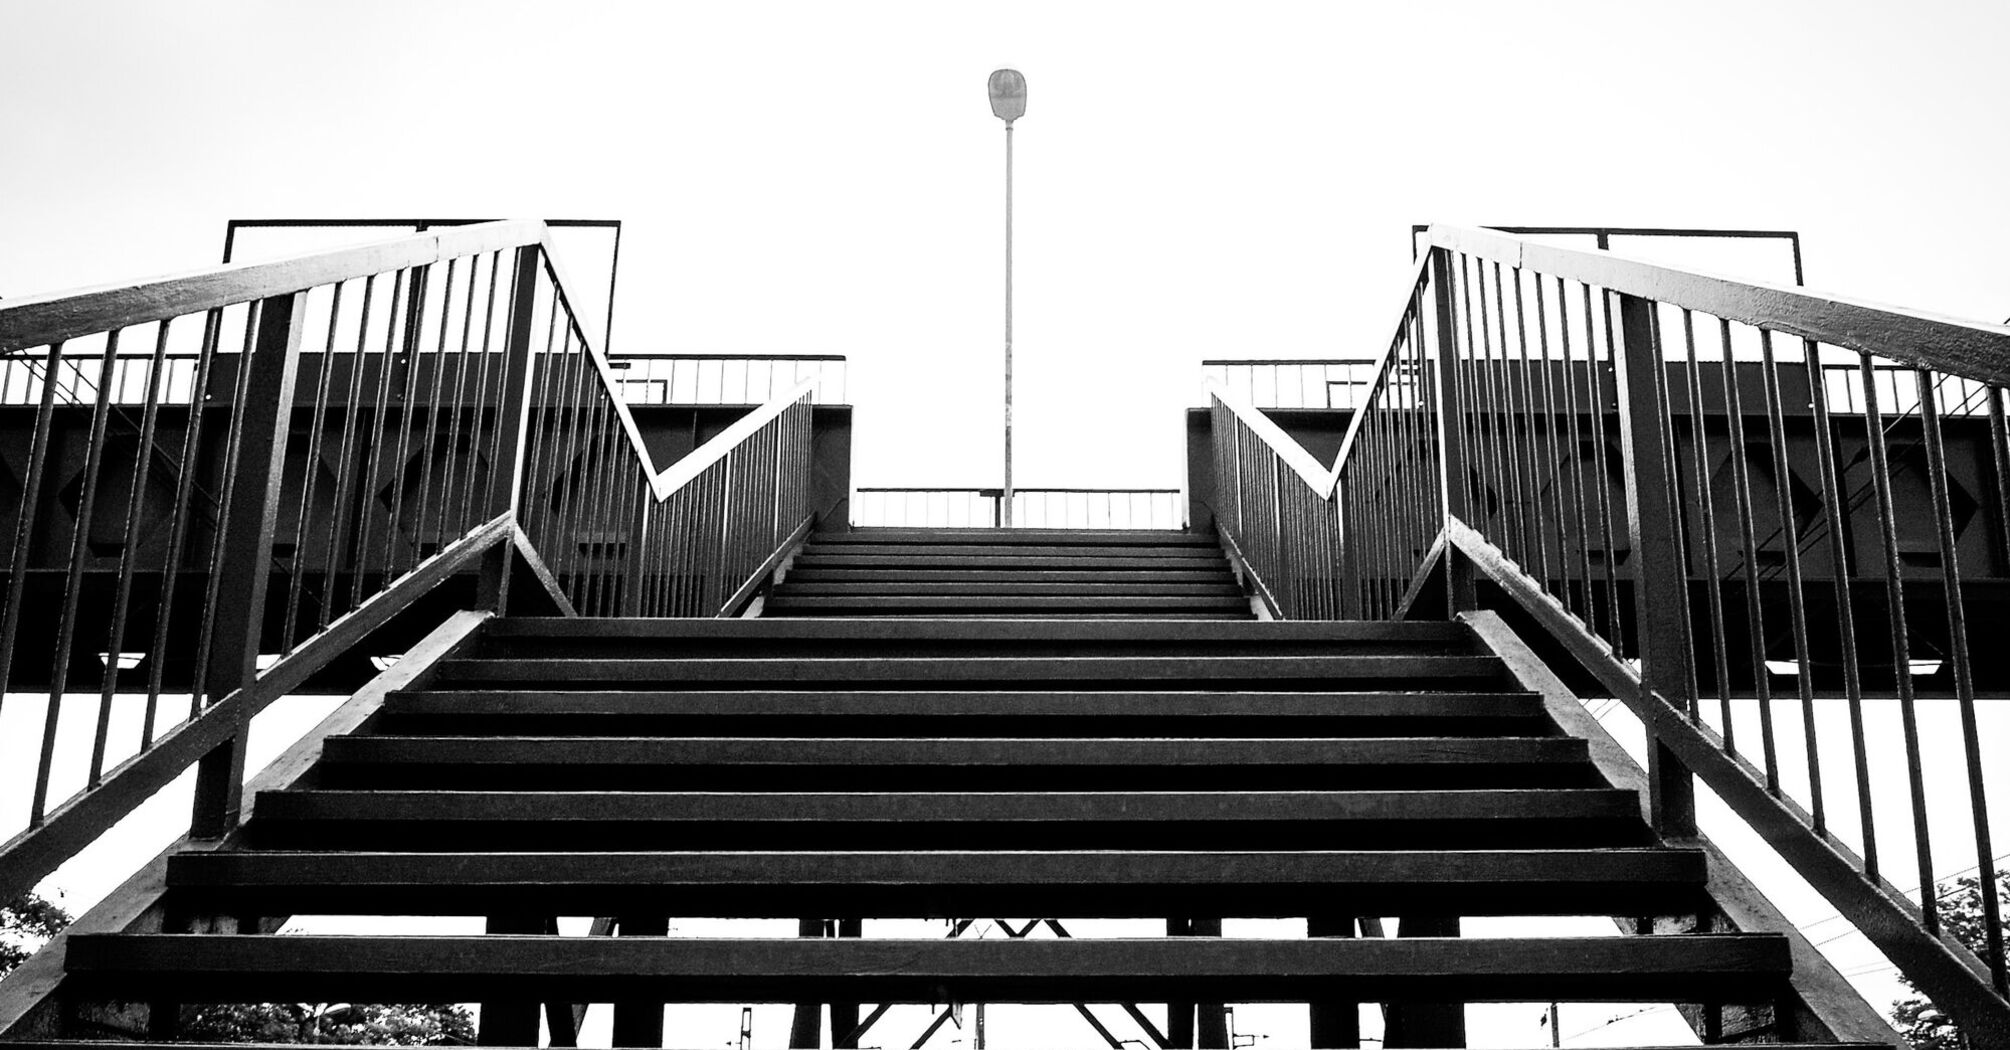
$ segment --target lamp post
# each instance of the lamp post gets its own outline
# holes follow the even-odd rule
[[[1006,194],[1005,199],[1004,384],[1004,476],[1000,509],[1000,521],[1005,528],[1013,525],[1012,509],[1014,494],[1012,468],[1012,267],[1013,126],[1015,121],[1024,115],[1026,102],[1026,82],[1022,74],[1013,69],[998,69],[991,74],[987,85],[992,112],[1005,123]]]

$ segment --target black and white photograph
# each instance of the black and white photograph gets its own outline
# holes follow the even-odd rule
[[[1789,1046],[1798,1050],[2010,1050],[2010,81],[2010,5],[1979,0],[1426,3],[863,0],[0,0],[0,1045],[30,1050],[340,1046],[1024,1050]]]

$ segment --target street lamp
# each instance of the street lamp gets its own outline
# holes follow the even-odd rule
[[[1000,509],[1002,526],[1011,528],[1014,492],[1012,472],[1012,248],[1013,126],[1015,121],[1024,115],[1026,103],[1026,82],[1023,75],[1012,69],[998,69],[991,74],[987,85],[992,113],[1005,122],[1006,193],[1005,203],[1004,392],[1004,478]]]

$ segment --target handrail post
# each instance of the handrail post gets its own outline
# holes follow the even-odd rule
[[[1641,665],[1642,700],[1651,703],[1653,691],[1682,706],[1685,714],[1693,708],[1696,690],[1690,671],[1690,624],[1685,622],[1687,567],[1676,516],[1674,466],[1670,453],[1673,421],[1664,392],[1666,379],[1660,344],[1656,302],[1621,293],[1618,297],[1622,337],[1614,362],[1621,435],[1629,541],[1633,550],[1635,633]],[[1697,834],[1694,777],[1673,752],[1658,740],[1650,745],[1648,759],[1650,813],[1655,830],[1665,837],[1693,837]]]
[[[1446,520],[1470,521],[1464,434],[1464,410],[1457,383],[1458,354],[1449,249],[1433,247],[1430,278],[1434,288],[1437,340],[1434,357],[1434,382],[1438,422],[1440,491]],[[1448,541],[1442,555],[1446,575],[1448,616],[1477,609],[1478,602],[1471,564]]]
[[[252,351],[239,365],[246,370],[242,400],[231,408],[239,449],[229,500],[220,517],[222,559],[209,570],[218,575],[212,650],[202,682],[194,684],[214,704],[256,679],[273,542],[285,465],[307,292],[297,292],[258,301]],[[190,831],[192,839],[218,839],[235,828],[241,808],[245,753],[251,710],[240,703],[218,714],[235,722],[232,733],[199,761]]]
[[[501,452],[491,471],[501,480],[501,497],[490,514],[516,513],[521,496],[523,455],[531,406],[528,399],[534,372],[530,348],[541,245],[533,244],[516,248],[507,334],[502,364],[503,376],[495,426],[500,430],[496,446]],[[483,560],[478,581],[478,606],[500,613],[507,611],[508,588],[514,556],[514,543],[506,540],[492,547]]]

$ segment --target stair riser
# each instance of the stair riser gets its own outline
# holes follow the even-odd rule
[[[800,715],[736,716],[557,715],[453,715],[385,714],[375,724],[379,732],[398,734],[431,735],[474,732],[511,735],[637,736],[815,736],[905,739],[941,734],[972,737],[1136,736],[1159,732],[1183,736],[1208,734],[1287,739],[1341,735],[1481,737],[1525,734],[1533,728],[1526,720],[1473,718],[1424,721],[1408,719],[1260,717],[1162,718],[1102,718],[1075,716],[1062,721],[1051,716],[824,716],[807,723]]]
[[[504,683],[520,687],[588,688],[587,683],[632,684],[656,688],[690,686],[719,688],[737,684],[814,688],[865,682],[888,688],[894,683],[937,684],[952,682],[961,689],[986,689],[1013,683],[1038,683],[1047,688],[1077,687],[1082,683],[1133,683],[1146,687],[1177,688],[1200,684],[1215,690],[1262,689],[1288,690],[1476,688],[1505,684],[1505,674],[1498,661],[1485,657],[1441,657],[1421,660],[1398,656],[1225,657],[1199,658],[1166,656],[1126,658],[844,658],[817,660],[636,659],[619,661],[584,659],[455,659],[440,662],[436,683],[442,687]]]
[[[754,619],[596,619],[576,617],[513,617],[495,622],[482,634],[483,641],[509,639],[568,639],[576,641],[623,639],[744,641],[783,639],[850,642],[991,641],[1003,639],[1091,644],[1103,643],[1242,642],[1259,648],[1283,642],[1324,641],[1415,643],[1430,641],[1456,643],[1478,651],[1476,636],[1461,624],[1424,621],[1277,621],[1224,625],[1104,623],[1018,623],[1005,628],[957,621],[891,623],[869,619],[802,624]]]
[[[233,900],[263,914],[488,914],[514,906],[571,915],[606,909],[647,911],[669,896],[692,914],[723,917],[793,917],[804,914],[867,914],[886,917],[951,917],[997,910],[1044,916],[1163,917],[1167,916],[1294,917],[1321,914],[1338,899],[1367,914],[1395,914],[1441,907],[1451,899],[1465,915],[1616,914],[1642,908],[1670,915],[1696,908],[1704,879],[1703,856],[1691,850],[1476,853],[1160,853],[1126,856],[1103,853],[764,853],[758,854],[606,853],[565,856],[526,854],[187,854],[170,860],[168,878],[176,899],[195,909],[216,909]]]
[[[1658,914],[1691,914],[1704,904],[1701,888],[1682,884],[1591,886],[1571,881],[1551,886],[1374,887],[1346,884],[1303,886],[1135,886],[1104,888],[1044,884],[992,885],[981,888],[894,886],[721,886],[597,884],[529,885],[492,889],[478,887],[412,887],[361,880],[341,885],[278,888],[234,887],[212,891],[174,890],[176,906],[199,912],[272,915],[482,915],[528,911],[561,915],[648,913],[675,899],[679,910],[712,918],[797,918],[804,915],[867,915],[879,918],[953,919],[996,912],[1018,916],[1163,919],[1169,916],[1299,919],[1324,913],[1339,899],[1368,914],[1442,913],[1448,892],[1456,894],[1458,913],[1467,916],[1562,916],[1624,914],[1643,909]]]
[[[407,739],[392,737],[337,738],[328,742],[316,771],[319,787],[512,789],[528,783],[549,790],[881,791],[990,791],[1023,789],[1030,781],[1049,791],[1203,790],[1337,790],[1373,788],[1586,787],[1600,784],[1581,742],[1565,738],[1471,741],[1378,739],[1321,741],[1022,739],[993,740],[755,739],[651,740],[609,738],[488,739],[460,736]]]
[[[957,999],[1011,1002],[1136,1001],[1213,997],[1236,1002],[1304,1002],[1329,993],[1337,980],[1365,1000],[1594,1000],[1761,1001],[1783,990],[1789,955],[1784,937],[1759,935],[1674,938],[1652,946],[1632,937],[1493,942],[1452,939],[1332,939],[1274,942],[1223,939],[960,941],[608,939],[503,937],[429,939],[135,935],[80,935],[70,940],[72,979],[82,995],[246,1000],[493,1000],[505,996],[736,1002],[827,998],[874,1002],[939,1002],[945,988]]]
[[[1350,656],[1411,657],[1478,656],[1473,646],[1464,641],[1412,640],[1285,640],[1257,645],[1234,640],[1084,641],[993,639],[917,639],[907,642],[850,642],[807,639],[621,639],[502,638],[482,641],[467,654],[473,658],[630,660],[637,659],[848,659],[880,652],[899,658],[1000,658],[1075,659],[1133,657],[1327,657]]]
[[[1147,790],[1303,790],[1543,788],[1596,787],[1600,782],[1594,769],[1586,766],[1496,764],[1444,767],[1264,767],[1254,768],[1170,766],[1089,767],[1043,766],[1036,771],[1006,767],[917,768],[797,765],[778,767],[736,765],[641,768],[526,763],[514,766],[344,764],[319,770],[314,785],[329,788],[508,790],[530,782],[554,790],[795,792],[812,791],[1004,791],[1022,789],[1035,775],[1043,788],[1057,791],[1112,792]]]

